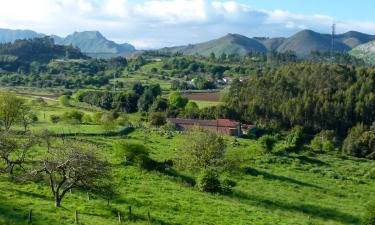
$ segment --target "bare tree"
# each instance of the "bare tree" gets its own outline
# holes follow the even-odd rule
[[[8,134],[3,132],[0,136],[0,157],[6,166],[1,170],[10,174],[14,174],[13,173],[15,166],[19,166],[20,168],[24,169],[23,165],[26,159],[26,156],[33,143],[32,139],[28,137],[24,138],[26,140],[20,140],[21,138],[12,137]]]
[[[50,187],[55,200],[55,206],[59,207],[66,193],[73,188],[81,188],[92,192],[105,191],[106,187],[108,187],[107,183],[109,167],[107,163],[99,160],[96,154],[95,147],[89,144],[74,140],[56,140],[54,142],[55,146],[52,147],[47,155],[41,162],[41,168],[32,172],[33,175],[41,174],[47,178]]]

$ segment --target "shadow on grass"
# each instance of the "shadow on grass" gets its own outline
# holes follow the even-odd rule
[[[295,202],[291,203],[287,202],[283,202],[279,200],[273,200],[265,198],[260,196],[252,195],[242,192],[236,191],[229,196],[243,200],[253,201],[256,205],[267,209],[274,210],[280,210],[297,212],[306,214],[313,217],[317,217],[321,218],[325,220],[333,220],[347,224],[359,224],[361,221],[361,219],[353,215],[341,212],[336,209],[304,203],[297,203]]]
[[[267,172],[258,170],[254,168],[249,167],[245,167],[247,168],[244,168],[244,172],[249,175],[254,176],[263,176],[264,179],[273,180],[277,180],[282,182],[286,182],[298,185],[307,187],[311,187],[320,189],[324,189],[323,188],[313,184],[308,183],[291,178],[279,175],[272,174]]]
[[[7,201],[1,198],[0,199],[0,218],[1,218],[7,223],[5,224],[27,224],[27,212],[16,208],[15,206],[9,205]],[[1,223],[1,219],[0,219],[0,223]]]
[[[319,166],[329,166],[329,164],[320,160],[308,157],[309,156],[300,155],[298,156],[287,156],[290,158],[297,159],[301,161],[303,163],[309,164],[313,164]]]
[[[173,164],[174,163],[170,161],[160,162],[159,162],[152,160],[151,161],[147,167],[146,170],[151,171],[155,171],[167,176],[171,178],[176,181],[181,182],[190,186],[195,186],[195,179],[189,176],[184,175],[172,168]]]

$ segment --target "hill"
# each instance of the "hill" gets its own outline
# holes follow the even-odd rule
[[[295,52],[299,56],[304,57],[314,51],[326,52],[331,51],[332,41],[331,35],[318,33],[310,30],[304,30],[286,39],[277,49],[277,51],[282,52],[291,51]],[[349,51],[350,47],[340,42],[336,42],[335,47],[335,51],[344,52]]]
[[[24,40],[17,40],[13,43],[0,44],[0,66],[2,70],[14,71],[20,68],[24,70],[29,67],[33,63],[47,63],[53,59],[75,59],[88,58],[80,52],[80,50],[71,46],[56,45],[51,37],[43,37],[41,38],[36,38]]]
[[[371,42],[361,45],[357,47],[350,51],[350,54],[360,59],[361,59],[370,64],[375,64],[375,41],[371,41]]]
[[[0,43],[5,43],[14,42],[15,40],[22,39],[29,39],[37,37],[41,37],[45,36],[44,34],[40,34],[34,31],[30,30],[18,30],[4,29],[0,28]]]
[[[56,44],[63,45],[72,45],[79,48],[82,52],[89,56],[94,57],[106,58],[129,54],[135,51],[135,47],[127,43],[119,44],[105,38],[100,32],[96,31],[85,31],[83,32],[75,32],[71,34],[66,37],[60,37],[56,35],[49,35],[54,39]],[[17,40],[30,39],[38,37],[44,37],[48,35],[38,33],[34,31],[28,30],[22,30],[0,29],[0,43],[12,43]]]
[[[229,34],[225,36],[218,39],[213,40],[197,44],[170,48],[166,48],[163,50],[169,50],[173,52],[181,52],[182,54],[193,55],[197,54],[200,55],[209,56],[213,52],[217,57],[224,53],[227,54],[237,54],[243,56],[250,52],[263,52],[263,53],[267,52],[267,49],[262,43],[255,39],[250,38],[237,34]]]
[[[100,55],[120,55],[128,53],[134,52],[135,50],[134,46],[126,43],[122,44],[118,44],[105,38],[100,32],[96,31],[85,31],[83,32],[75,32],[71,34],[64,38],[60,38],[55,36],[54,38],[57,44],[66,45],[72,45],[81,49],[82,52],[91,56]]]
[[[222,53],[231,54],[245,55],[249,52],[263,52],[273,51],[282,52],[293,51],[300,57],[304,57],[310,54],[312,51],[327,52],[331,51],[332,45],[332,36],[329,34],[324,34],[312,31],[313,30],[303,30],[288,38],[281,37],[275,38],[258,37],[250,38],[237,34],[229,34],[220,38],[206,42],[177,47],[165,48],[162,50],[168,50],[174,52],[181,52],[182,54],[193,55],[197,54],[207,56],[213,51],[216,55],[221,55]],[[347,52],[360,45],[370,41],[375,40],[375,36],[354,31],[351,31],[346,33],[337,35],[335,41],[335,51],[340,52]]]

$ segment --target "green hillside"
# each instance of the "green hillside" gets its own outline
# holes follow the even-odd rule
[[[259,41],[237,34],[229,34],[221,38],[206,42],[198,44],[179,47],[169,49],[175,52],[180,52],[184,54],[193,55],[197,54],[200,55],[209,56],[212,52],[216,55],[219,56],[224,53],[228,55],[231,54],[235,54],[243,56],[250,52],[261,52],[263,53],[268,51]]]
[[[180,154],[181,143],[184,143],[185,137],[178,132],[173,132],[171,138],[164,134],[161,129],[141,127],[124,136],[98,136],[94,133],[105,133],[105,127],[98,125],[52,123],[49,119],[49,115],[60,115],[76,107],[82,109],[82,105],[68,107],[60,106],[57,102],[49,101],[47,106],[33,106],[40,120],[31,127],[34,132],[46,128],[59,133],[79,132],[74,138],[102,146],[100,156],[111,164],[113,178],[112,186],[118,190],[118,195],[108,203],[104,198],[94,196],[88,197],[87,193],[79,189],[75,189],[64,198],[61,207],[55,208],[50,189],[44,180],[27,181],[12,178],[5,174],[0,175],[0,224],[27,224],[28,213],[32,208],[32,224],[74,224],[76,209],[78,213],[79,224],[118,224],[118,214],[120,213],[123,224],[239,224],[294,224],[298,225],[313,224],[360,224],[366,204],[374,199],[375,183],[373,174],[369,173],[373,167],[373,161],[327,154],[322,155],[305,152],[300,154],[280,155],[264,154],[259,143],[253,140],[226,138],[227,150],[226,158],[235,162],[240,167],[233,167],[222,175],[222,179],[229,178],[237,183],[230,194],[212,194],[200,192],[194,185],[198,174],[180,170],[176,166],[147,170],[131,165],[125,165],[111,147],[121,139],[131,143],[145,144],[151,151],[151,159],[162,165]],[[48,151],[43,144],[33,150],[31,159],[36,160]],[[137,114],[128,118],[133,122],[142,120],[141,116]],[[96,109],[91,108],[84,113],[92,114]],[[132,213],[129,217],[129,206],[131,206]],[[33,166],[31,160],[26,167]]]
[[[375,41],[373,41],[359,46],[353,49],[350,53],[352,55],[358,58],[362,59],[366,62],[370,64],[375,64]]]

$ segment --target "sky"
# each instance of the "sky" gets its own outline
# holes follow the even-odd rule
[[[64,36],[76,31],[98,30],[107,38],[120,43],[126,42],[134,45],[139,49],[146,49],[189,44],[201,42],[220,37],[230,33],[236,33],[252,37],[287,37],[303,29],[311,29],[319,32],[330,33],[332,23],[336,23],[338,33],[354,30],[367,33],[375,34],[375,3],[371,0],[232,0],[31,0],[0,0],[0,28],[19,29],[30,29],[40,33]]]

